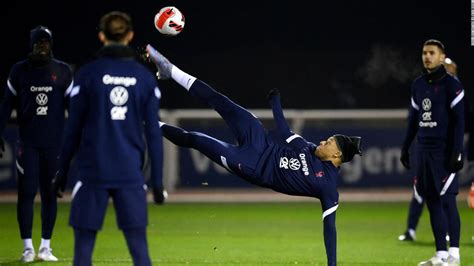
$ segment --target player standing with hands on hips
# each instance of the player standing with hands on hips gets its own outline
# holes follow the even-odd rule
[[[79,172],[78,181],[73,190],[69,224],[74,228],[75,241],[74,246],[74,265],[90,265],[97,232],[101,229],[108,204],[109,198],[113,199],[118,225],[123,232],[134,264],[142,266],[151,265],[146,237],[147,215],[146,187],[142,168],[144,164],[145,143],[143,138],[145,134],[151,163],[151,178],[156,203],[163,203],[162,166],[162,138],[159,126],[159,106],[161,94],[156,82],[156,76],[135,59],[135,52],[128,45],[134,35],[131,19],[128,14],[120,12],[110,12],[101,18],[99,28],[99,39],[105,45],[98,53],[96,59],[82,67],[75,76],[74,86],[71,91],[69,117],[66,124],[62,149],[60,156],[60,167],[53,184],[54,190],[61,196],[66,183],[69,164],[74,154],[78,150],[77,160]]]
[[[411,91],[411,106],[409,111],[407,133],[402,147],[401,162],[405,167],[410,168],[409,148],[413,139],[417,136],[416,157],[416,190],[426,201],[430,215],[430,219],[436,245],[436,254],[431,259],[422,262],[418,265],[460,265],[459,243],[460,233],[460,220],[456,202],[456,197],[458,190],[457,172],[463,168],[464,104],[464,90],[458,79],[447,73],[445,68],[442,64],[445,58],[445,47],[440,41],[431,39],[424,42],[422,50],[422,59],[424,67],[424,74],[417,78],[413,83]],[[449,224],[450,247],[448,252],[445,236],[448,230]],[[443,211],[443,202],[446,206],[447,214]],[[449,220],[447,225],[445,216]]]
[[[24,250],[21,258],[21,262],[32,262],[35,258],[35,252],[32,240],[33,212],[34,200],[38,187],[41,195],[41,207],[42,237],[37,259],[48,261],[55,261],[59,260],[52,254],[50,244],[57,213],[57,203],[55,195],[51,193],[50,186],[56,170],[61,136],[63,132],[68,95],[72,86],[72,71],[67,64],[54,58],[52,52],[52,33],[47,27],[38,26],[30,32],[30,44],[31,52],[26,60],[16,63],[12,68],[9,76],[0,111],[0,136],[2,136],[6,125],[10,117],[13,108],[17,109],[17,120],[19,127],[19,141],[17,149],[16,164],[18,179],[17,219],[19,224],[20,234],[24,244]],[[4,141],[0,137],[0,145],[2,150],[0,154],[4,151]]]

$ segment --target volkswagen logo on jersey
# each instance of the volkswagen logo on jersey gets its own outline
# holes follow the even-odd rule
[[[300,161],[294,158],[291,158],[289,161],[289,168],[292,170],[299,170],[301,166]]]
[[[36,102],[39,106],[37,107],[36,112],[37,115],[47,115],[48,106],[44,106],[48,103],[48,96],[44,93],[39,93],[36,97]]]
[[[127,102],[128,98],[128,93],[127,89],[121,86],[118,86],[113,88],[110,94],[110,99],[113,104],[118,106],[122,106],[123,105]]]
[[[422,103],[422,107],[424,111],[429,111],[431,108],[431,102],[429,98],[424,98],[426,99],[423,99]]]
[[[125,120],[126,117],[127,107],[122,105],[125,105],[128,100],[128,93],[127,89],[121,86],[117,86],[112,89],[112,90],[110,94],[110,101],[115,105],[111,110],[111,119],[114,120]]]
[[[47,104],[48,102],[48,98],[46,94],[44,93],[39,93],[36,97],[36,101],[38,105],[43,106]]]

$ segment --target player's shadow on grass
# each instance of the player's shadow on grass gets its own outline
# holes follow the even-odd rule
[[[433,246],[436,244],[432,241],[410,241],[412,242],[407,242],[407,244],[415,246]]]
[[[408,244],[416,246],[435,246],[435,245],[434,241],[411,241],[413,242],[406,243]],[[466,242],[460,242],[460,245],[465,246],[474,246],[474,242],[470,242],[468,241]],[[448,246],[449,248],[449,244],[448,242]]]
[[[28,263],[20,262],[19,258],[18,260],[2,262],[0,262],[0,266],[14,266],[19,265],[23,266],[28,265],[49,265],[53,264],[58,265],[65,265],[62,263],[66,262],[62,260],[60,264],[56,264],[59,262],[48,262],[37,260],[33,261],[35,262]],[[68,265],[71,265],[72,263],[71,261],[67,261]]]

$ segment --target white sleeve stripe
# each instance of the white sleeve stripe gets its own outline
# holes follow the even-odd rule
[[[7,84],[9,89],[12,93],[13,95],[17,96],[17,92],[12,85],[10,81],[11,80],[7,80]]]
[[[286,142],[289,143],[295,139],[299,137],[302,137],[297,134],[295,134],[291,136],[286,139]]]
[[[336,205],[324,211],[322,217],[323,222],[325,218],[326,217],[328,216],[337,210],[338,206],[339,205]]]
[[[453,108],[454,108],[455,105],[461,101],[461,100],[464,96],[464,90],[462,90],[460,94],[451,102],[450,107]]]
[[[158,87],[155,87],[154,92],[155,95],[157,99],[161,99],[161,93]]]
[[[80,90],[80,86],[78,84],[76,87],[75,85],[72,89],[70,94],[70,98],[74,97],[75,95],[79,94]]]
[[[442,189],[440,193],[440,196],[443,196],[447,191],[449,187],[453,181],[455,176],[455,173],[451,173],[448,179]]]
[[[73,82],[74,84],[73,80],[72,80],[67,89],[65,92],[64,97],[66,97],[70,94],[73,87]]]
[[[411,100],[411,104],[413,108],[419,111],[419,107],[415,102],[412,96]]]

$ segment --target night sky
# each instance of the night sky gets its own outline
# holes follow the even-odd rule
[[[448,55],[459,65],[459,76],[468,91],[474,84],[474,65],[472,61],[474,48],[470,44],[470,1],[411,1],[407,0],[389,1],[274,1],[86,1],[44,1],[26,2],[20,1],[2,2],[3,59],[0,68],[1,83],[5,85],[9,70],[14,63],[25,58],[29,51],[29,31],[38,24],[48,26],[53,32],[53,49],[55,57],[77,67],[88,61],[101,46],[97,38],[97,27],[100,16],[109,11],[118,10],[130,13],[134,22],[135,38],[131,45],[136,47],[151,43],[164,53],[177,66],[214,86],[242,105],[253,108],[268,108],[264,97],[269,89],[276,87],[281,89],[284,107],[293,108],[324,109],[357,108],[404,108],[408,105],[410,83],[421,71],[421,46],[424,41],[431,38],[439,39],[446,45]],[[185,30],[176,37],[167,38],[159,34],[153,26],[154,15],[162,7],[173,4],[184,13],[186,20]],[[160,81],[163,96],[162,107],[167,108],[186,108],[205,107],[194,100],[171,81]]]

